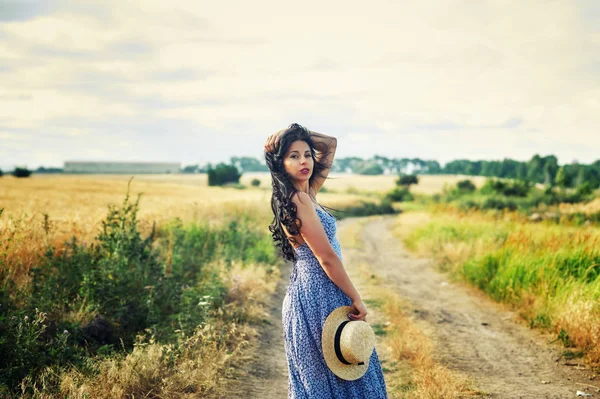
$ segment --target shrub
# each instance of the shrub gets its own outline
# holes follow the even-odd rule
[[[402,175],[396,180],[396,184],[402,186],[407,186],[407,187],[413,184],[418,184],[418,177],[415,175]]]
[[[3,331],[0,337],[0,384],[11,386],[17,386],[29,373],[33,374],[44,366],[57,362],[65,361],[71,350],[67,344],[70,333],[66,330],[52,336],[45,334],[48,327],[47,315],[36,308],[30,316],[28,311],[15,312],[2,323]]]
[[[385,197],[391,201],[402,202],[413,201],[414,197],[413,196],[406,187],[395,187],[394,189],[386,194]]]
[[[209,167],[207,172],[208,174],[208,185],[211,186],[223,185],[227,183],[238,183],[241,176],[237,168],[233,165],[228,165],[223,163],[219,163],[215,168]]]
[[[470,180],[466,179],[468,180],[464,180],[457,182],[456,188],[461,192],[464,193],[470,193],[475,191],[476,189],[475,185]]]
[[[3,172],[0,168],[0,177],[4,176],[3,175]]]
[[[485,200],[482,206],[482,209],[491,209],[502,210],[507,209],[513,211],[518,208],[517,204],[513,201],[507,199],[501,198],[490,197]]]
[[[257,187],[259,186],[261,182],[260,180],[255,178],[256,179],[252,179],[251,184],[252,186]]]
[[[33,172],[25,168],[17,167],[16,167],[12,173],[13,176],[19,178],[29,177],[31,174]]]
[[[532,184],[526,181],[519,180],[515,181],[504,181],[493,179],[488,179],[482,187],[481,186],[480,192],[483,194],[495,194],[507,196],[522,197],[526,197],[528,194],[532,186]]]

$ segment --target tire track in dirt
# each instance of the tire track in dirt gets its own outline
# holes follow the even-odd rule
[[[392,235],[391,229],[397,217],[378,216],[367,222],[361,234],[363,249],[344,249],[345,264],[351,265],[357,262],[366,262],[400,295],[411,303],[413,316],[418,325],[435,343],[434,358],[451,370],[456,370],[473,378],[479,390],[488,392],[487,398],[566,398],[575,397],[578,390],[600,396],[600,382],[592,379],[595,373],[584,369],[583,365],[571,360],[569,367],[559,360],[561,351],[560,345],[548,343],[554,338],[529,328],[519,321],[517,314],[494,302],[482,293],[466,285],[449,281],[447,276],[437,271],[431,260],[417,258],[409,254],[399,239]]]

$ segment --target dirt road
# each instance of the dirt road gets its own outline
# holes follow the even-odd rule
[[[579,368],[583,368],[576,361],[559,361],[561,346],[548,344],[554,337],[543,336],[519,322],[515,313],[506,310],[484,295],[469,287],[448,281],[447,276],[436,271],[431,260],[413,258],[404,248],[399,240],[391,235],[390,230],[394,221],[391,217],[378,217],[365,225],[361,238],[365,247],[359,251],[352,251],[354,258],[349,264],[358,261],[368,262],[401,296],[409,300],[415,319],[420,320],[419,326],[432,338],[436,345],[437,360],[452,370],[457,370],[473,378],[478,389],[489,393],[489,398],[565,398],[576,397],[577,390],[600,397],[600,381],[590,379],[594,374]]]
[[[445,275],[437,272],[431,260],[415,258],[408,253],[397,238],[393,237],[390,231],[395,218],[391,216],[377,216],[368,221],[361,233],[362,249],[343,248],[344,263],[349,267],[360,262],[367,262],[401,296],[409,301],[417,324],[435,343],[437,360],[448,368],[472,377],[478,389],[488,393],[487,398],[569,398],[577,396],[577,390],[600,397],[600,377],[591,381],[592,374],[574,361],[559,361],[561,350],[560,346],[548,343],[552,337],[545,337],[519,322],[516,315],[469,287],[450,282]],[[287,373],[281,333],[281,305],[287,284],[289,269],[285,275],[272,307],[272,323],[264,327],[263,335],[263,355],[251,364],[254,370],[246,383],[247,397],[266,398],[287,398]],[[357,221],[355,219],[346,219],[337,223],[340,230]]]

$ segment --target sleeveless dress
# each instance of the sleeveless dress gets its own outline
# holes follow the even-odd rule
[[[339,378],[327,367],[322,353],[321,340],[322,327],[328,315],[336,308],[343,305],[352,306],[352,301],[327,275],[309,246],[305,242],[296,249],[296,258],[282,306],[282,319],[285,351],[288,365],[288,399],[314,399],[351,398],[372,399],[387,398],[385,381],[377,352],[373,351],[367,371],[360,379],[350,381]],[[336,218],[321,208],[316,209],[329,241],[341,261],[342,257],[340,244],[336,236]]]

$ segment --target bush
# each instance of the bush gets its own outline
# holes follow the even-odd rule
[[[400,202],[404,202],[413,201],[414,199],[413,195],[409,192],[408,188],[402,187],[395,187],[394,189],[386,194],[385,197],[391,201]]]
[[[402,186],[409,186],[413,184],[418,184],[418,177],[415,175],[402,175],[396,180],[396,184]]]
[[[513,211],[517,209],[518,207],[514,201],[506,199],[490,197],[485,200],[482,206],[482,209],[488,209],[503,210],[507,209]]]
[[[576,192],[579,196],[583,196],[584,197],[593,195],[594,189],[591,183],[586,181],[579,186],[577,187]]]
[[[464,180],[457,182],[456,189],[462,193],[471,193],[475,191],[476,189],[475,185],[470,180],[466,179],[468,180]]]
[[[227,183],[238,183],[241,176],[237,168],[233,165],[228,165],[223,163],[219,163],[215,168],[209,167],[207,172],[208,174],[208,186],[219,186],[223,185]]]
[[[519,197],[526,197],[528,194],[532,186],[532,184],[526,181],[504,181],[493,179],[488,179],[482,187],[481,186],[480,192],[483,194],[499,195]]]
[[[4,176],[3,175],[3,172],[0,168],[0,177]]]
[[[30,176],[32,172],[26,168],[16,167],[12,173],[13,176],[19,178],[29,177]]]
[[[255,178],[256,179],[252,179],[251,184],[252,186],[257,187],[259,186],[261,182],[260,180]]]

